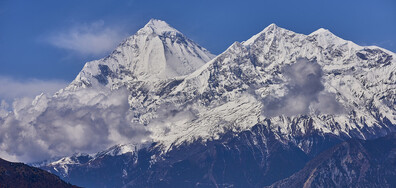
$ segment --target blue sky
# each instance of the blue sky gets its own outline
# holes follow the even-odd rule
[[[27,91],[22,88],[34,88],[38,83],[43,91],[52,91],[64,86],[76,76],[86,62],[103,57],[109,53],[114,47],[126,37],[133,34],[147,23],[150,18],[162,19],[195,41],[215,54],[219,54],[235,41],[244,41],[260,31],[268,25],[274,23],[281,27],[300,33],[308,34],[322,27],[328,29],[339,37],[352,41],[360,45],[376,45],[387,49],[396,52],[396,0],[379,0],[375,1],[365,0],[356,1],[334,0],[275,0],[246,0],[242,1],[226,0],[202,0],[198,1],[188,0],[119,0],[115,1],[107,0],[66,0],[62,1],[46,0],[33,1],[29,0],[0,0],[0,84],[0,99],[33,95],[41,91]]]

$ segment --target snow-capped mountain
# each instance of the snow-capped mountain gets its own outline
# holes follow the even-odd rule
[[[14,111],[0,117],[2,143],[6,143],[1,146],[2,151],[8,151],[7,155],[12,156],[26,162],[30,162],[67,155],[77,152],[92,153],[114,145],[133,142],[137,140],[136,144],[140,144],[141,140],[146,140],[148,132],[144,126],[145,124],[142,112],[154,110],[133,103],[141,103],[144,99],[146,91],[165,87],[168,83],[177,78],[182,77],[196,70],[215,56],[163,21],[152,19],[134,35],[128,38],[122,43],[109,56],[96,61],[88,62],[70,85],[51,96],[44,94],[39,95],[32,101],[25,99],[14,102]],[[147,119],[152,119],[147,112]],[[20,131],[9,131],[16,128]],[[19,138],[17,143],[13,138]]]
[[[272,24],[245,42],[235,43],[224,52],[192,73],[184,77],[175,77],[157,82],[133,82],[125,84],[130,92],[128,100],[136,122],[145,124],[151,133],[150,139],[164,147],[164,151],[183,143],[201,139],[206,140],[216,139],[227,131],[239,132],[250,128],[258,123],[265,124],[281,137],[300,136],[314,132],[329,133],[342,136],[363,138],[383,135],[392,130],[395,123],[395,75],[394,54],[377,47],[363,47],[337,37],[325,29],[320,29],[309,35],[297,34]],[[308,152],[309,148],[303,145],[308,143],[297,143]],[[302,90],[312,90],[308,95]],[[310,76],[317,81],[309,81]],[[279,108],[275,103],[284,105]]]
[[[395,130],[395,98],[396,86],[394,53],[377,47],[362,47],[338,37],[325,29],[320,29],[308,35],[298,34],[271,24],[260,33],[241,43],[236,42],[224,52],[195,71],[184,77],[175,77],[167,81],[127,87],[130,92],[129,104],[136,117],[134,121],[145,124],[150,133],[148,140],[156,144],[133,152],[136,160],[117,167],[116,171],[124,175],[111,180],[125,183],[116,185],[142,186],[176,185],[178,181],[198,178],[191,182],[209,186],[246,185],[250,182],[227,179],[235,175],[246,175],[251,179],[250,186],[268,185],[295,172],[312,157],[333,145],[347,138],[357,138],[368,139],[385,135]],[[225,170],[238,163],[242,161],[240,174],[213,174],[213,170]],[[202,174],[180,176],[165,175],[169,173],[181,173],[183,168],[192,170],[196,168],[203,170]],[[94,158],[79,167],[75,167],[76,174],[101,160]],[[243,168],[250,155],[254,157],[256,172]],[[46,169],[62,170],[61,166],[52,163]],[[138,174],[135,169],[144,169],[137,178],[127,174]],[[279,165],[290,163],[291,160],[297,162],[284,168]],[[283,160],[268,157],[272,155],[280,156]],[[143,183],[145,178],[149,178],[152,184]],[[261,180],[253,177],[257,173],[261,174]],[[199,168],[193,165],[200,162],[204,165]],[[205,165],[205,160],[209,160],[213,166]],[[157,171],[166,173],[162,175],[152,173]],[[99,162],[102,170],[107,165]],[[230,156],[239,160],[226,160]],[[218,166],[219,161],[225,161],[223,165]],[[79,183],[84,183],[83,179],[77,178]],[[69,174],[64,178],[72,181]],[[277,147],[285,148],[281,152]],[[88,174],[96,172],[90,169]]]
[[[164,80],[186,75],[194,71],[210,60],[215,56],[203,48],[163,21],[154,19],[151,19],[147,24],[134,35],[128,38],[121,44],[107,57],[99,60],[86,63],[84,67],[77,77],[65,90],[74,90],[78,88],[91,87],[95,85],[101,84],[113,89],[117,88],[131,81],[149,81]]]
[[[116,145],[106,151],[91,155],[83,162],[72,157],[62,159],[43,167],[71,182],[81,186],[105,187],[133,186],[137,187],[158,186],[199,186],[208,187],[245,186],[252,187],[268,185],[287,177],[302,168],[307,161],[322,151],[348,138],[370,139],[383,136],[396,130],[396,73],[395,54],[379,47],[363,47],[340,38],[323,28],[308,35],[295,33],[272,24],[256,35],[241,43],[236,42],[221,54],[215,57],[163,21],[151,20],[147,25],[125,41],[109,56],[103,59],[87,63],[77,77],[69,86],[52,97],[40,96],[30,105],[12,113],[1,121],[8,122],[15,116],[17,120],[34,126],[43,127],[50,125],[65,132],[69,142],[60,144],[64,149],[73,144],[74,150],[93,153],[93,145],[99,143],[100,147]],[[69,136],[79,132],[79,136]]]

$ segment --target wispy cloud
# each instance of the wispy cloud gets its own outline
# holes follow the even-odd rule
[[[300,58],[293,64],[284,68],[282,72],[289,80],[286,85],[288,92],[285,96],[278,98],[273,98],[269,97],[263,100],[264,106],[263,111],[265,116],[269,116],[270,117],[282,115],[290,116],[306,114],[310,113],[310,107],[312,107],[314,111],[318,113],[331,114],[342,113],[344,109],[337,101],[334,94],[326,92],[324,86],[321,81],[322,77],[322,70],[319,64],[315,61],[310,61],[305,58]]]
[[[8,77],[0,76],[0,100],[4,100],[11,101],[16,98],[22,98],[27,97],[31,98],[42,93],[46,93],[51,94],[66,86],[68,82],[60,80],[44,80],[34,79],[22,80],[18,80]]]
[[[59,32],[52,34],[46,38],[48,43],[56,47],[76,52],[83,55],[100,55],[110,51],[114,49],[118,43],[122,42],[122,39],[126,37],[126,33],[122,29],[118,27],[111,28],[105,26],[104,21],[100,20],[89,24],[77,24],[71,28],[64,31]]]

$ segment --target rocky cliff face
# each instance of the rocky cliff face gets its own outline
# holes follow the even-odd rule
[[[257,187],[268,185],[281,177],[285,178],[302,168],[309,158],[303,151],[292,143],[284,143],[278,140],[274,134],[263,125],[257,125],[250,131],[244,131],[236,135],[230,134],[224,135],[221,139],[205,142],[195,142],[191,144],[184,144],[156,158],[152,157],[160,155],[162,151],[154,145],[134,152],[120,153],[113,155],[96,154],[87,162],[70,164],[70,162],[62,161],[57,162],[42,168],[58,175],[61,171],[64,179],[79,185],[89,187],[184,187],[226,187],[230,186]],[[111,150],[115,151],[126,146],[120,146]]]
[[[269,187],[396,187],[396,180],[395,182],[396,173],[394,167],[396,163],[396,136],[394,133],[384,137],[374,140],[364,141],[366,140],[353,139],[342,143],[320,154],[309,162],[308,162],[304,168],[290,177],[277,182]]]

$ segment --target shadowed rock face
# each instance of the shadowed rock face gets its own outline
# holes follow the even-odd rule
[[[312,147],[311,153],[305,153],[295,143],[285,140],[279,140],[274,133],[267,129],[266,125],[258,124],[248,131],[244,131],[238,134],[229,133],[216,140],[205,142],[197,141],[191,144],[184,144],[157,158],[152,159],[162,151],[155,144],[146,149],[142,149],[136,152],[123,154],[118,156],[102,155],[80,164],[68,165],[68,175],[64,179],[85,187],[120,187],[124,186],[131,187],[226,187],[230,186],[239,187],[264,187],[289,176],[301,169],[311,157],[333,145],[341,142],[341,139],[330,135],[323,135],[313,134],[309,136],[298,138],[299,142],[307,142],[312,141],[316,142]],[[57,165],[51,165],[43,168],[57,174],[61,166]]]
[[[396,187],[396,172],[395,168],[396,164],[396,134],[394,133],[378,139],[365,141],[363,140],[353,139],[342,143],[332,148],[327,150],[308,162],[304,168],[290,177],[275,183],[271,187]]]
[[[78,187],[65,182],[55,175],[48,172],[35,167],[31,167],[22,163],[14,163],[10,162],[0,159],[0,187],[11,188],[15,187],[16,188],[51,188],[55,187],[60,188],[76,188]]]

